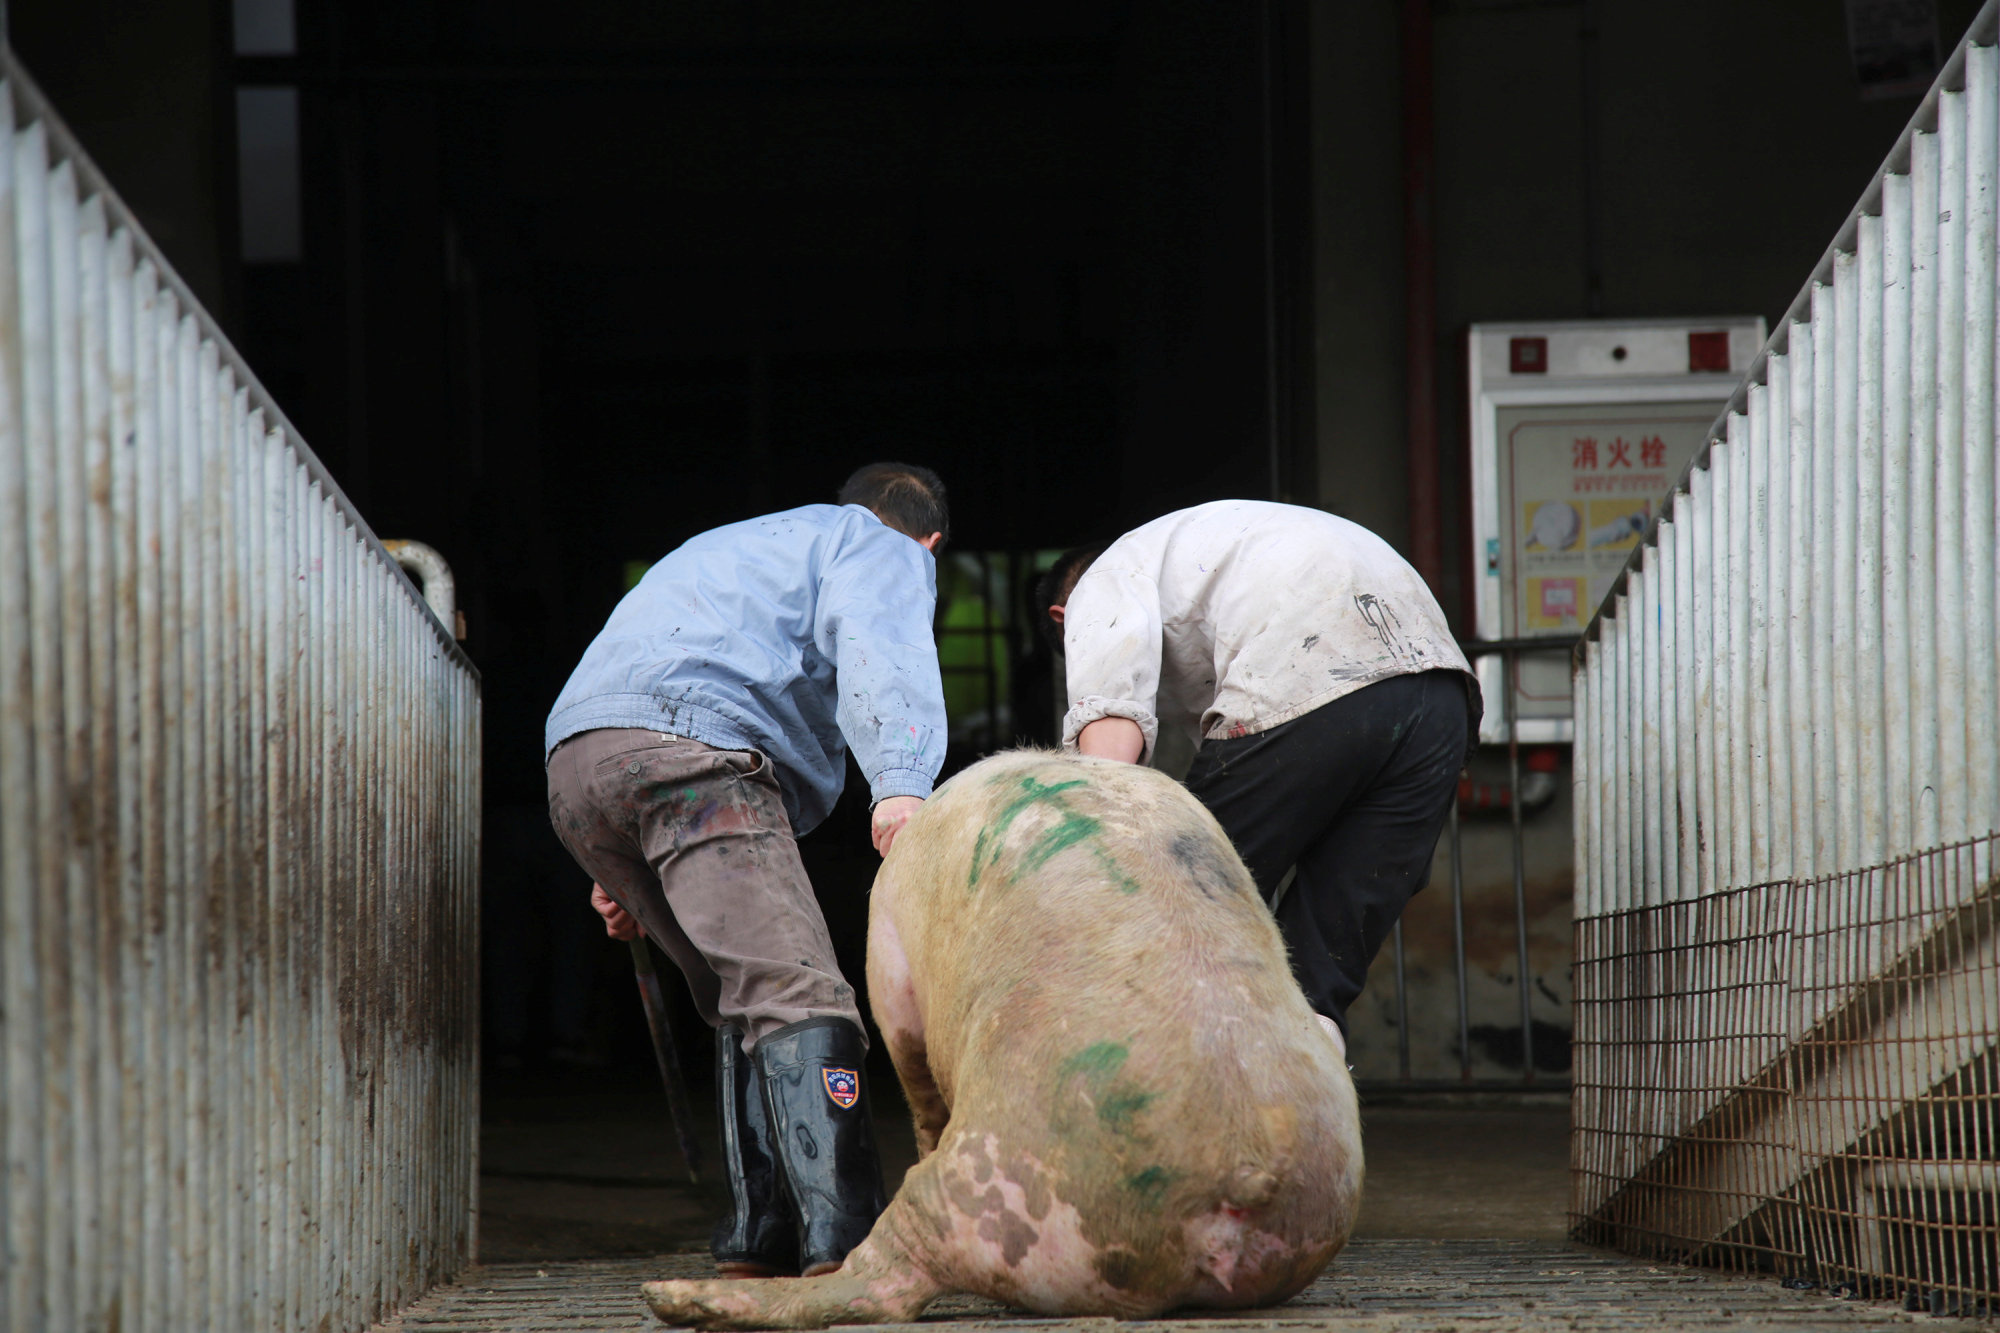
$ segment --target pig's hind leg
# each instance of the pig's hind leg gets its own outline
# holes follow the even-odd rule
[[[920,1162],[929,1157],[935,1150],[949,1123],[949,1111],[930,1069],[926,1050],[920,1037],[912,1038],[907,1032],[891,1034],[885,1032],[885,1040],[912,1116],[914,1132]]]
[[[867,978],[871,1009],[885,1041],[912,1115],[920,1162],[934,1151],[949,1121],[949,1111],[930,1068],[922,1014],[905,955],[892,916],[884,901],[871,906],[867,959]],[[877,894],[885,899],[892,890],[886,879],[878,881]]]
[[[745,1280],[654,1281],[644,1284],[643,1293],[654,1313],[666,1324],[707,1330],[820,1329],[831,1325],[913,1321],[945,1288],[895,1240],[907,1206],[898,1195],[867,1238],[850,1253],[840,1269],[818,1277]]]

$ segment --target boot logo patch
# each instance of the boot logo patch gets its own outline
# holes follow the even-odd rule
[[[859,1082],[857,1070],[828,1067],[822,1070],[823,1082],[828,1096],[839,1108],[846,1109],[854,1106],[859,1096]]]

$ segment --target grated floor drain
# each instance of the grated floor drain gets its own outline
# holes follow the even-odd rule
[[[1205,1333],[1234,1329],[1360,1329],[1375,1333],[1536,1333],[1543,1330],[1780,1329],[1870,1329],[1916,1324],[1938,1327],[1993,1328],[1988,1324],[1906,1314],[1892,1307],[1783,1288],[1777,1280],[1655,1265],[1554,1242],[1357,1240],[1311,1288],[1283,1306],[1251,1312],[1192,1312],[1144,1324],[1154,1328],[1200,1326]],[[650,1333],[660,1328],[637,1296],[642,1279],[711,1273],[706,1255],[673,1255],[655,1259],[497,1265],[474,1269],[461,1283],[441,1289],[378,1328],[377,1333],[551,1333],[562,1330]],[[948,1297],[933,1304],[920,1323],[926,1328],[1108,1327],[1114,1320],[1053,1320],[1018,1314],[974,1297]]]

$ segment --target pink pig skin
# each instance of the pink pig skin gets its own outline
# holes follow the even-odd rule
[[[1174,781],[1141,767],[1041,752],[1010,752],[973,765],[940,789],[899,836],[872,889],[868,962],[869,999],[914,1113],[921,1159],[871,1233],[836,1273],[810,1279],[648,1282],[645,1297],[663,1321],[709,1329],[795,1328],[914,1319],[938,1294],[971,1292],[1042,1314],[1144,1318],[1178,1306],[1249,1307],[1278,1303],[1302,1289],[1346,1242],[1357,1212],[1363,1175],[1355,1091],[1339,1050],[1291,980],[1281,940],[1245,869],[1212,817]]]

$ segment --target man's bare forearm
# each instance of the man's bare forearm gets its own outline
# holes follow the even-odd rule
[[[1144,733],[1137,723],[1127,718],[1111,716],[1098,719],[1084,726],[1077,736],[1077,749],[1086,756],[1106,758],[1128,763],[1137,763],[1144,751]]]

